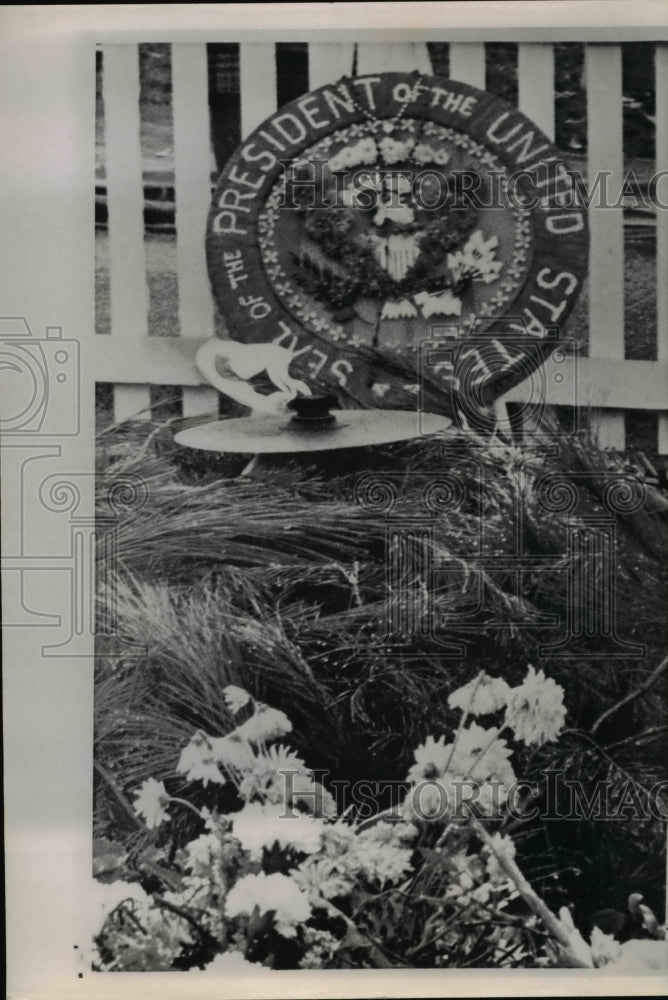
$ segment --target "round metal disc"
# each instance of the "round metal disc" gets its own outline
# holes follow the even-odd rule
[[[254,416],[217,421],[188,428],[174,435],[176,443],[188,447],[219,452],[258,454],[268,454],[312,452],[385,444],[435,434],[448,428],[452,424],[448,418],[438,415],[399,410],[337,410],[335,423],[317,429],[302,428],[284,416]]]

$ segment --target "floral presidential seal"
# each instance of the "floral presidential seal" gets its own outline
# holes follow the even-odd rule
[[[458,337],[465,366],[493,393],[503,391],[538,367],[563,336],[563,324],[579,293],[587,250],[586,217],[560,154],[528,119],[494,96],[461,83],[415,74],[389,73],[343,80],[323,87],[280,109],[243,143],[220,177],[209,219],[206,247],[214,293],[233,336],[249,342],[277,342],[302,353],[295,365],[303,378],[338,387],[359,404],[404,405],[417,390],[423,346],[445,335]],[[456,372],[452,360],[440,363],[435,373],[452,387]]]

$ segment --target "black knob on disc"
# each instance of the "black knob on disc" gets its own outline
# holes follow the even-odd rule
[[[288,403],[288,408],[294,413],[289,424],[315,429],[333,424],[337,418],[330,413],[330,409],[338,407],[338,401],[334,395],[321,395],[308,397],[297,397]]]

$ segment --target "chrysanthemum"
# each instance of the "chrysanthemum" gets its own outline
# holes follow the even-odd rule
[[[201,835],[187,844],[185,849],[186,855],[185,867],[195,875],[206,876],[220,856],[221,852],[221,845],[219,837],[214,834],[210,833]]]
[[[253,766],[247,770],[239,785],[239,794],[248,801],[259,799],[275,804],[286,802],[299,778],[308,774],[304,761],[282,744],[268,748],[264,747],[253,760]]]
[[[255,767],[256,758],[250,746],[239,738],[236,732],[225,736],[211,739],[210,743],[212,751],[216,759],[223,767],[232,772],[244,772]]]
[[[292,732],[292,724],[286,715],[281,711],[261,704],[255,713],[244,723],[233,732],[238,738],[254,743],[268,742]]]
[[[248,803],[243,809],[232,816],[232,832],[253,860],[261,860],[263,848],[269,848],[276,844],[283,848],[290,848],[301,853],[312,854],[320,849],[322,834],[322,821],[299,814],[287,814],[283,806],[267,805],[256,803]]]
[[[218,954],[213,960],[204,967],[204,971],[213,973],[225,974],[248,971],[254,975],[258,972],[270,972],[271,970],[264,966],[258,963],[248,961],[240,951],[233,950],[229,950],[221,954]]]
[[[401,807],[404,818],[409,821],[422,821],[433,822],[442,821],[453,811],[454,791],[451,786],[447,787],[443,782],[432,779],[416,782],[408,792]]]
[[[244,689],[235,685],[228,685],[223,690],[223,695],[227,706],[233,714],[236,714],[251,701],[251,695]]]
[[[351,845],[351,850],[341,858],[349,872],[358,873],[372,882],[378,882],[381,886],[398,881],[411,869],[412,848],[401,847],[397,844],[380,844],[371,829],[359,833]]]
[[[611,935],[604,933],[599,927],[594,926],[590,938],[592,956],[594,964],[597,968],[604,966],[619,959],[622,953],[620,943]]]
[[[306,807],[307,812],[327,818],[335,818],[338,814],[338,809],[336,801],[330,792],[320,783],[314,780],[309,772],[308,774],[296,774],[291,776],[290,797],[292,804],[298,804]]]
[[[340,942],[331,932],[307,926],[304,931],[304,942],[306,949],[304,956],[300,961],[299,966],[303,969],[316,969],[323,968],[337,950]]]
[[[343,873],[340,869],[338,857],[314,855],[307,858],[293,873],[294,877],[298,884],[308,896],[314,906],[321,905],[322,899],[330,900],[348,895],[354,883],[354,877],[349,873]]]
[[[566,715],[563,699],[564,691],[553,679],[546,677],[542,670],[537,672],[529,665],[527,676],[521,685],[510,689],[506,710],[505,723],[512,731],[516,739],[528,745],[534,744],[541,745],[555,739],[562,730]]]
[[[296,933],[296,926],[310,918],[311,908],[307,896],[299,887],[294,879],[281,873],[261,874],[247,875],[240,879],[227,895],[225,902],[225,913],[230,918],[241,915],[252,915],[257,906],[260,913],[273,913],[277,931],[285,937],[294,937]]]
[[[177,772],[186,775],[189,781],[200,780],[205,786],[211,781],[218,784],[225,784],[225,779],[220,770],[209,738],[199,730],[192,738],[190,742],[183,750],[176,768]]]
[[[161,823],[170,819],[169,815],[163,807],[171,800],[165,789],[164,783],[153,778],[148,778],[135,793],[134,809],[144,820],[149,829],[157,828]]]
[[[472,715],[480,715],[491,714],[505,707],[510,690],[509,686],[502,678],[492,678],[484,672],[475,678],[467,684],[453,692],[448,698],[449,707],[463,711],[467,711]]]
[[[500,885],[508,881],[508,876],[501,863],[500,856],[504,858],[514,859],[516,852],[515,844],[511,838],[497,832],[492,835],[492,847],[486,848],[489,856],[487,860],[486,867],[491,882],[495,885]]]

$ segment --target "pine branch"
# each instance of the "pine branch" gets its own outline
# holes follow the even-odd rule
[[[605,720],[636,699],[651,687],[668,667],[668,654],[652,672],[643,683],[614,705],[602,713],[590,729],[591,735],[595,734]]]

